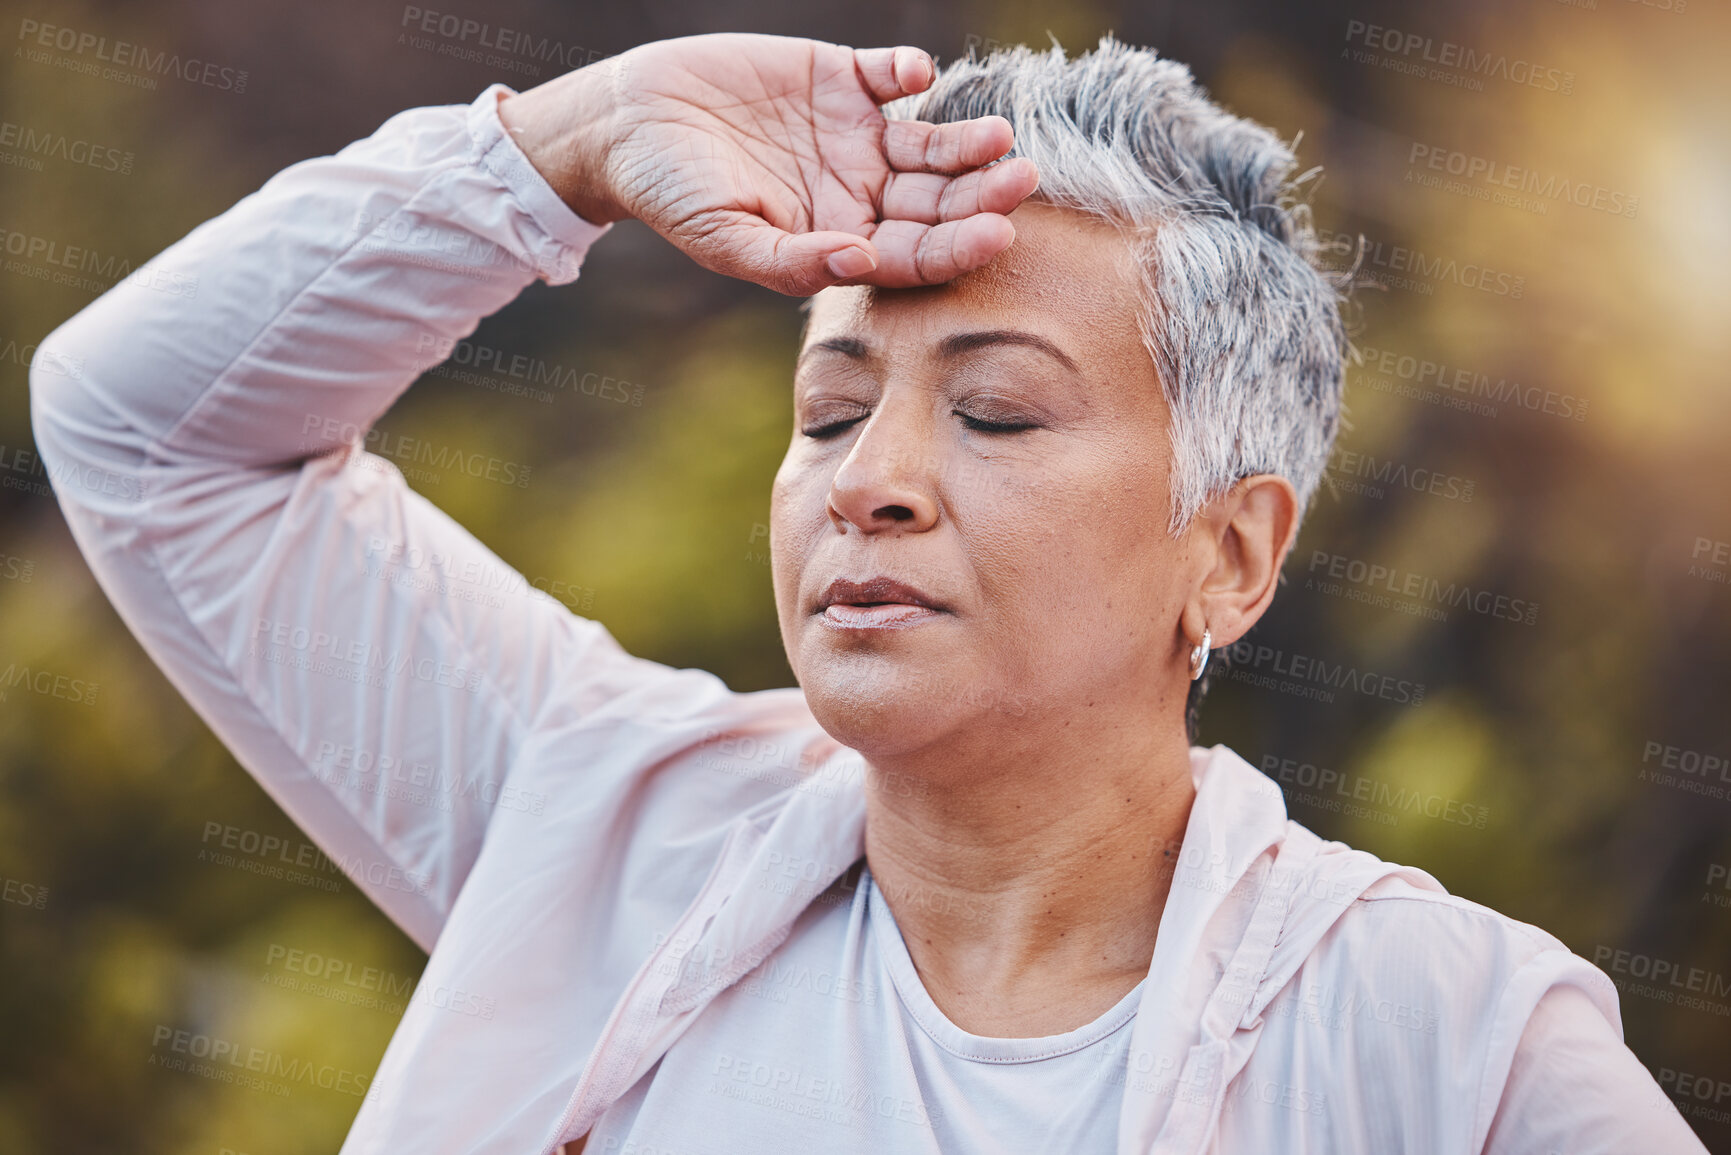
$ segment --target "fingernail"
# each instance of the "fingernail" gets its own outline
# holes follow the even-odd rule
[[[828,269],[833,276],[843,279],[860,276],[871,271],[876,267],[876,263],[869,253],[858,247],[850,246],[834,253],[829,256],[826,263]]]

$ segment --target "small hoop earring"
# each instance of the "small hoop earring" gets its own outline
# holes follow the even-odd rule
[[[1211,632],[1205,627],[1202,642],[1192,649],[1190,657],[1190,672],[1192,682],[1199,680],[1206,667],[1211,647]]]

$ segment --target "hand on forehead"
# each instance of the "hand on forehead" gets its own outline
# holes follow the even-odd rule
[[[1137,322],[1141,289],[1129,243],[1117,229],[1083,213],[1029,201],[1010,214],[1017,231],[1015,243],[984,266],[941,285],[902,289],[849,286],[828,287],[810,298],[804,345],[843,335],[873,341],[936,343],[954,329],[1010,329],[1032,331],[1048,338],[1080,364],[1103,361],[1148,363]],[[1109,371],[1120,375],[1128,366],[1118,363]]]

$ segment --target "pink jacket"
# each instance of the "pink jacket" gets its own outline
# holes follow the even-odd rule
[[[336,155],[298,164],[158,256],[42,342],[31,375],[36,436],[74,535],[107,593],[149,652],[245,767],[430,959],[344,1146],[345,1153],[547,1152],[580,1135],[671,1046],[714,995],[773,953],[804,906],[863,853],[862,761],[818,729],[797,689],[735,694],[711,675],[634,659],[406,486],[395,462],[462,470],[510,486],[528,475],[466,447],[406,438],[374,424],[398,396],[531,281],[569,282],[600,232],[563,205],[499,127],[496,85],[467,106],[412,109]],[[1431,876],[1319,838],[1287,817],[1279,788],[1228,749],[1192,751],[1197,792],[1132,1039],[1119,1152],[1508,1153],[1566,1140],[1571,1151],[1704,1150],[1622,1042],[1616,991],[1606,976],[1547,933],[1448,894]]]

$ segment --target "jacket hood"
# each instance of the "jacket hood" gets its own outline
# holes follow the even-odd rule
[[[1197,791],[1159,931],[1148,980],[1132,1033],[1119,1134],[1119,1155],[1191,1155],[1204,1150],[1214,1134],[1228,1086],[1256,1049],[1264,1010],[1358,898],[1388,878],[1399,878],[1419,888],[1444,892],[1442,885],[1425,871],[1387,862],[1337,841],[1326,841],[1287,817],[1280,787],[1226,746],[1191,750],[1191,768]]]
[[[1119,1134],[1119,1155],[1188,1155],[1203,1150],[1214,1132],[1228,1086],[1256,1048],[1264,1009],[1358,897],[1391,876],[1428,890],[1445,891],[1431,875],[1319,837],[1289,818],[1278,786],[1224,745],[1190,750],[1195,795],[1130,1043]],[[846,750],[836,756],[858,764],[842,774],[826,769],[824,791],[795,788],[741,818],[698,897],[618,1002],[573,1095],[561,1134],[582,1134],[661,1057],[715,995],[756,967],[779,946],[804,908],[864,854],[864,768],[858,754]],[[751,885],[791,861],[809,881],[783,894]]]

